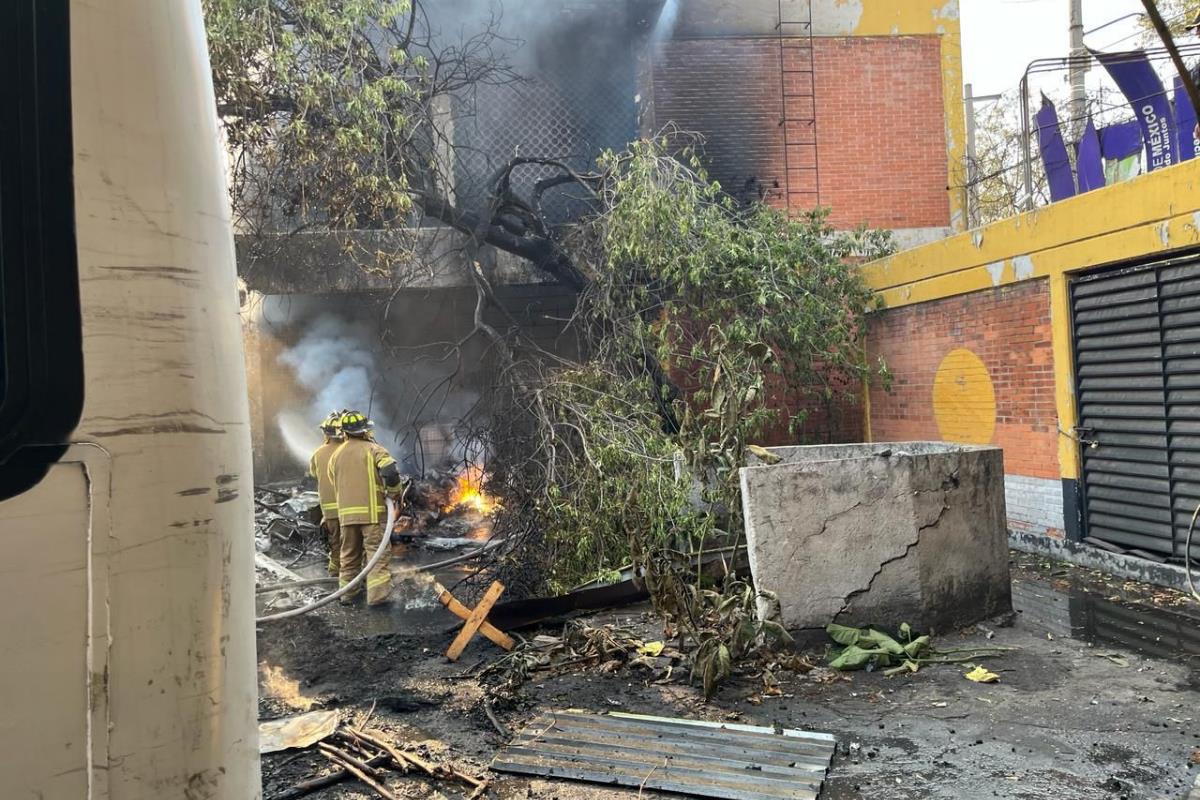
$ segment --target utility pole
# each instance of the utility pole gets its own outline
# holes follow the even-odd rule
[[[1090,56],[1084,45],[1084,33],[1082,7],[1082,0],[1070,0],[1070,47],[1069,64],[1070,100],[1070,116],[1069,135],[1072,143],[1077,143],[1082,140],[1082,132],[1085,126],[1084,117],[1087,109],[1086,94],[1086,74],[1088,70]]]

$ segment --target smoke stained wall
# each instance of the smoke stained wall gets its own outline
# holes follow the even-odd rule
[[[432,25],[447,37],[481,29],[496,13],[501,40],[496,51],[514,67],[522,79],[506,85],[479,85],[454,99],[455,178],[458,197],[468,205],[483,203],[487,196],[486,180],[515,155],[560,159],[579,171],[589,171],[604,149],[621,150],[637,135],[637,55],[655,22],[660,1],[615,3],[596,0],[525,0],[502,4],[480,0],[447,0]],[[554,190],[544,206],[550,221],[557,223],[577,218],[587,206],[568,189]],[[537,180],[548,176],[554,170],[523,166],[513,181],[518,192],[527,192]]]
[[[376,423],[375,436],[397,459],[409,475],[483,458],[470,434],[485,420],[479,401],[492,380],[495,360],[487,337],[471,336],[475,298],[474,290],[402,291],[392,298],[386,293],[272,296],[260,297],[251,324],[255,335],[246,339],[258,347],[252,403],[262,410],[255,417],[255,474],[258,481],[292,480],[303,473],[312,450],[320,442],[319,423],[330,411],[351,408],[368,413]],[[574,306],[572,294],[554,286],[497,286],[497,295],[524,335],[546,350],[570,358],[577,354],[572,337],[562,329]],[[489,322],[502,329],[512,324],[498,312],[489,315]]]

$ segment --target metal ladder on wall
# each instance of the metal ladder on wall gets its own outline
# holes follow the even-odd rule
[[[820,203],[820,174],[817,147],[815,72],[811,0],[778,0],[778,35],[780,54],[781,117],[779,125],[782,132],[784,172],[783,187],[785,209],[791,214],[816,208]],[[785,4],[793,13],[802,3],[805,10],[802,18],[785,16]]]

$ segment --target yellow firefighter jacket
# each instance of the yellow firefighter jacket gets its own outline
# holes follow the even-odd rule
[[[348,436],[345,442],[338,447],[329,461],[328,474],[334,486],[339,520],[342,525],[375,524],[385,521],[384,486],[378,471],[395,462],[386,449],[373,441]]]
[[[335,489],[329,473],[329,465],[332,455],[341,445],[343,441],[327,438],[323,444],[317,448],[311,457],[308,474],[317,480],[317,486],[323,517],[328,520],[336,520],[338,516],[338,509]]]

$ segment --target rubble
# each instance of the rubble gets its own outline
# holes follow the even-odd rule
[[[271,487],[255,487],[255,546],[258,553],[269,556],[290,569],[304,561],[324,557],[325,543],[320,527],[321,517],[320,501],[317,493],[294,486],[287,490]]]
[[[397,747],[380,731],[368,732],[363,725],[338,725],[338,712],[314,712],[303,717],[320,719],[320,724],[313,722],[307,736],[296,738],[294,746],[300,748],[315,746],[333,768],[327,773],[303,780],[278,796],[273,800],[296,800],[312,792],[352,778],[356,779],[387,800],[397,800],[397,796],[388,786],[388,775],[384,770],[393,770],[403,775],[415,773],[431,780],[462,782],[470,789],[469,800],[484,796],[489,786],[487,779],[473,777],[447,763],[434,762],[417,753],[411,745]],[[262,723],[268,730],[285,729],[305,721],[301,718],[292,718],[280,724]]]
[[[1158,589],[1108,581],[1085,571],[1018,555],[1014,568],[1019,612],[1013,619],[941,633],[930,641],[934,649],[1006,647],[1004,655],[887,678],[885,670],[842,672],[826,668],[826,644],[802,638],[792,649],[741,665],[706,703],[700,686],[689,685],[686,655],[663,630],[662,620],[642,605],[631,612],[593,613],[556,628],[534,628],[511,654],[472,648],[457,665],[440,657],[453,638],[441,606],[426,611],[427,619],[380,617],[333,608],[283,626],[260,629],[260,651],[320,709],[373,714],[371,728],[474,777],[511,738],[497,727],[519,732],[543,714],[571,707],[594,713],[617,710],[661,716],[834,732],[846,747],[834,757],[824,790],[829,797],[952,800],[977,793],[981,774],[1015,776],[988,786],[1001,798],[1032,800],[1088,800],[1109,795],[1104,783],[1115,777],[1133,800],[1186,796],[1192,781],[1187,762],[1196,746],[1195,665],[1197,622],[1192,608]],[[492,778],[495,796],[545,800],[620,800],[637,793],[594,785],[498,774]],[[333,772],[327,759],[314,748],[264,756],[264,799],[277,800],[298,783]],[[473,790],[464,782],[439,782],[385,768],[386,785],[398,796],[464,796]],[[317,795],[330,800],[359,800],[371,789],[345,776],[342,785]],[[263,684],[260,702],[263,717],[297,713],[272,695],[282,687]],[[1000,677],[996,684],[973,684],[964,674],[979,664]],[[519,684],[508,686],[514,669],[526,671]],[[1120,653],[1127,667],[1102,656]]]

